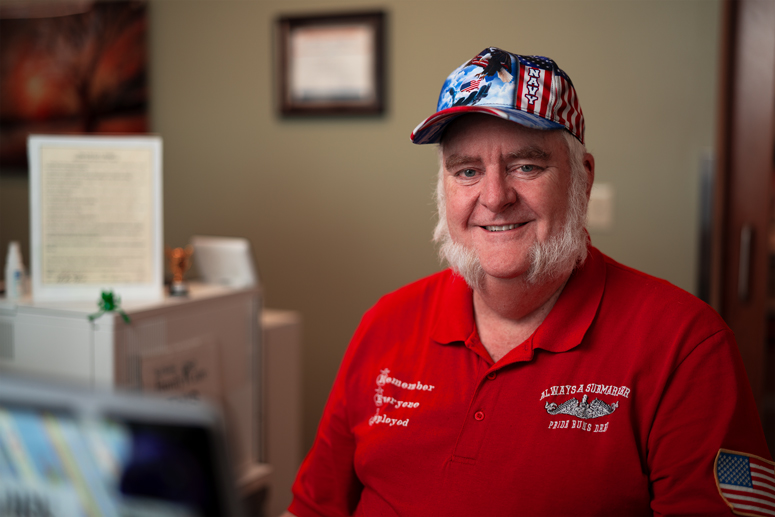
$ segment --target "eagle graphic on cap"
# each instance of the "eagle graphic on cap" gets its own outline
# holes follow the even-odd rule
[[[480,77],[491,77],[497,74],[503,83],[511,82],[512,76],[510,72],[511,66],[511,55],[507,52],[495,47],[491,47],[486,51],[481,53],[466,63],[465,66],[474,65],[484,68],[478,75]]]

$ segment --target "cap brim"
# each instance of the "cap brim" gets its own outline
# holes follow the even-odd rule
[[[537,115],[514,109],[506,108],[495,108],[473,105],[475,106],[455,106],[440,111],[430,116],[415,128],[410,137],[414,144],[424,144],[439,143],[446,127],[455,119],[464,114],[479,113],[486,114],[508,120],[529,128],[546,130],[551,129],[566,129],[564,125],[546,119]]]

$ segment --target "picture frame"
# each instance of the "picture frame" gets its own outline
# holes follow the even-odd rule
[[[381,115],[385,108],[385,53],[384,36],[385,13],[381,11],[338,14],[299,16],[283,16],[278,19],[278,65],[280,111],[282,115]]]
[[[31,275],[32,297],[34,301],[99,301],[102,291],[113,291],[123,300],[160,300],[164,296],[162,180],[162,140],[157,136],[88,136],[32,135],[28,138],[30,170],[31,247]]]
[[[28,175],[27,137],[31,134],[147,134],[150,129],[149,41],[148,36],[150,2],[143,0],[118,0],[107,2],[85,2],[80,0],[36,1],[0,1],[0,61],[5,64],[0,70],[0,103],[4,110],[0,123],[0,175]]]

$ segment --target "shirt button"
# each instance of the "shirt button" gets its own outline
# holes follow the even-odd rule
[[[478,421],[484,420],[485,416],[484,412],[480,411],[477,411],[474,416],[474,418]]]
[[[490,380],[494,380],[495,379],[497,375],[496,372],[489,372],[491,373],[487,374],[487,378]]]

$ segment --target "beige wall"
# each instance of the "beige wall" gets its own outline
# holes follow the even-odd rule
[[[433,147],[411,145],[408,138],[413,127],[432,112],[441,83],[451,70],[490,44],[523,54],[543,54],[553,57],[574,79],[586,117],[588,146],[597,158],[597,179],[611,184],[615,191],[615,222],[612,232],[592,234],[594,244],[620,261],[693,290],[696,266],[698,169],[701,151],[713,145],[720,7],[716,0],[582,1],[425,0],[337,1],[258,0],[157,0],[152,3],[150,40],[152,128],[164,138],[165,242],[173,246],[184,245],[192,234],[243,236],[251,240],[266,290],[267,306],[301,310],[304,320],[303,378],[305,446],[309,446],[342,353],[362,313],[384,293],[440,268],[429,238],[434,223],[431,197],[436,165]],[[274,87],[273,28],[277,15],[381,7],[388,13],[388,110],[384,117],[288,120],[277,116]],[[0,181],[0,244],[3,254],[11,237],[28,242],[27,180],[2,177]]]

